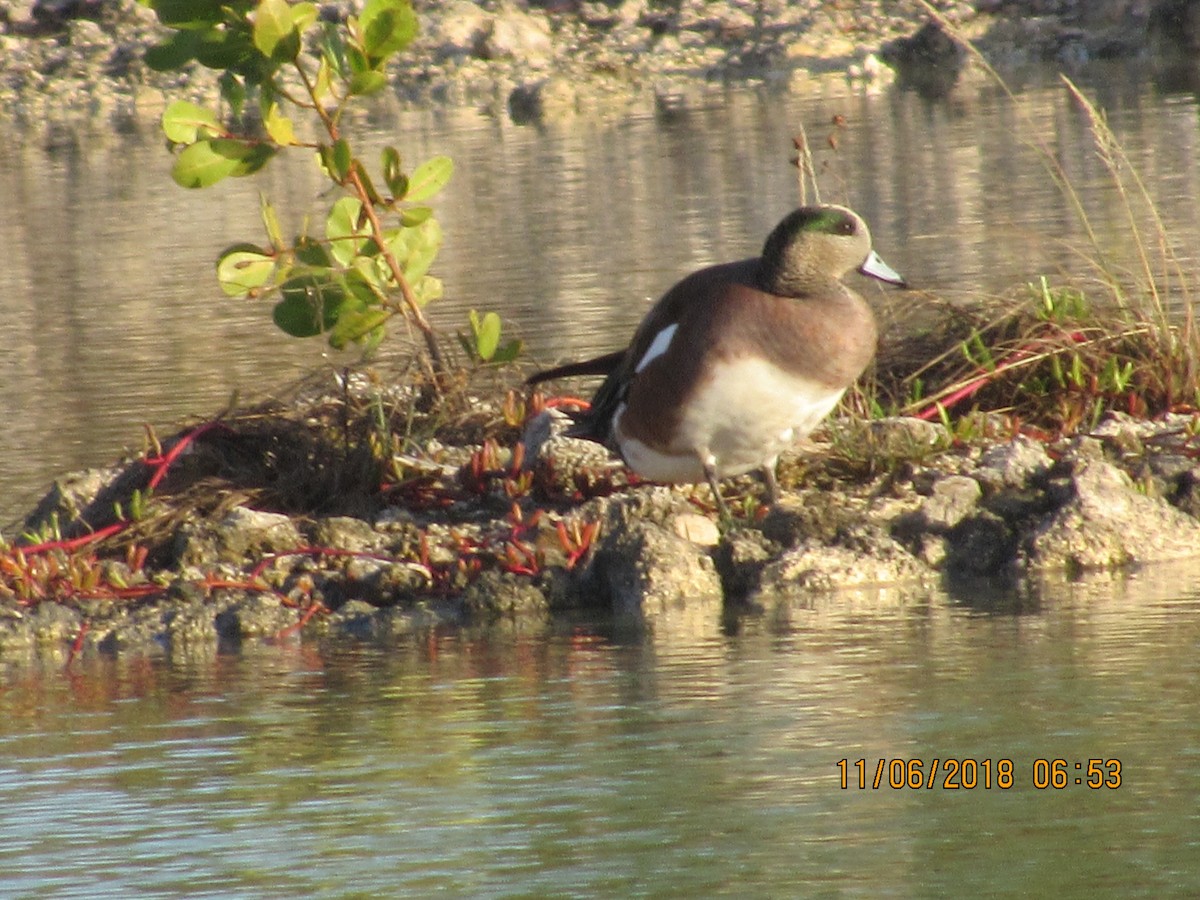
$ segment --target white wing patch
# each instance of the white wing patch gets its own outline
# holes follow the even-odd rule
[[[635,374],[639,373],[655,359],[667,352],[671,342],[678,328],[678,324],[673,324],[658,332],[645,354],[635,367]]]

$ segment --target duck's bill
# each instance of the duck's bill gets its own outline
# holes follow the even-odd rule
[[[875,278],[882,281],[903,287],[907,286],[904,278],[889,266],[872,250],[858,270],[861,274]]]

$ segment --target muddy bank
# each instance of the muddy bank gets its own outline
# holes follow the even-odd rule
[[[470,104],[522,121],[582,111],[676,110],[703,100],[705,92],[730,81],[751,80],[802,91],[812,78],[825,76],[866,84],[890,82],[896,73],[920,90],[943,91],[956,80],[965,61],[953,47],[936,40],[909,40],[927,20],[919,4],[863,0],[855,3],[628,0],[604,2],[430,2],[416,2],[423,32],[392,76],[398,98],[407,104]],[[145,66],[142,52],[166,36],[150,10],[131,0],[0,0],[0,116],[44,134],[46,140],[63,139],[82,124],[133,128],[154,120],[170,100],[184,98],[212,104],[217,96],[215,73],[197,66],[182,73],[156,73]],[[1193,51],[1200,40],[1200,16],[1180,0],[1083,2],[1078,0],[935,0],[934,5],[1000,69],[1044,60],[1075,68],[1100,58]],[[322,16],[345,15],[350,3],[325,4]]]
[[[943,426],[916,419],[833,420],[810,450],[785,459],[779,473],[785,501],[773,510],[761,506],[761,487],[751,477],[727,482],[735,522],[720,528],[707,488],[631,484],[627,471],[597,446],[554,435],[536,398],[504,391],[459,396],[455,413],[431,413],[413,386],[379,389],[380,379],[355,378],[348,384],[312,385],[288,402],[181,431],[141,460],[61,479],[25,523],[25,551],[4,553],[0,589],[0,660],[77,652],[165,654],[211,652],[248,640],[387,639],[433,626],[541,621],[562,612],[593,611],[651,628],[660,617],[758,615],[827,592],[903,595],[937,586],[968,597],[982,588],[1024,584],[1042,577],[1111,571],[1200,554],[1200,429],[1196,415],[1172,415],[1150,423],[1113,413],[1088,432],[1046,443],[1002,431],[1001,421],[984,419],[975,438],[954,440]],[[394,427],[404,422],[410,440],[373,430],[382,403]],[[379,455],[380,440],[396,440],[389,454]]]

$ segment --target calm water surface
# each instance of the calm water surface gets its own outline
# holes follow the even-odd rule
[[[1158,569],[1123,583],[1056,586],[1044,596],[953,602],[938,594],[897,600],[839,598],[776,611],[727,634],[712,625],[664,626],[648,637],[566,624],[548,632],[434,637],[396,647],[321,651],[296,645],[189,661],[95,660],[72,669],[16,672],[0,688],[0,884],[5,897],[845,896],[850,897],[1001,896],[1197,896],[1200,892],[1200,652],[1200,571]],[[882,759],[1012,761],[1012,785],[953,790],[940,778],[933,789],[841,788],[837,760]],[[1120,760],[1120,787],[1093,790],[1074,782],[1090,759]],[[1069,784],[1058,790],[1035,786],[1036,760],[1067,759]]]
[[[395,141],[409,161],[449,152],[459,168],[438,209],[448,239],[437,268],[448,293],[431,311],[437,324],[454,331],[472,307],[500,310],[541,362],[611,349],[625,341],[650,302],[691,268],[757,253],[767,232],[798,200],[790,139],[802,125],[811,136],[825,199],[850,202],[868,218],[883,256],[920,290],[898,294],[864,282],[866,293],[905,312],[929,312],[980,293],[1007,295],[1040,275],[1091,278],[1084,229],[1028,142],[1040,143],[1072,181],[1111,265],[1132,265],[1129,219],[1097,153],[1086,119],[1061,85],[1051,78],[1021,91],[1015,105],[997,92],[969,90],[950,104],[931,105],[908,93],[855,94],[829,88],[802,95],[745,88],[714,96],[708,105],[666,118],[646,114],[522,127],[471,109],[380,114],[371,120],[369,146]],[[13,139],[0,179],[6,214],[0,218],[0,313],[5,321],[0,357],[0,528],[28,508],[52,478],[74,467],[110,463],[124,446],[139,448],[141,422],[167,429],[182,416],[209,416],[235,393],[256,398],[327,359],[324,343],[287,340],[270,325],[268,305],[225,298],[215,284],[212,263],[222,248],[239,240],[261,240],[257,194],[262,189],[280,206],[289,231],[329,206],[307,158],[202,192],[186,192],[169,182],[170,158],[152,128],[142,135],[100,135],[76,148],[45,149]],[[1186,265],[1193,265],[1200,245],[1200,120],[1194,95],[1161,93],[1127,71],[1104,71],[1088,85],[1157,200]]]

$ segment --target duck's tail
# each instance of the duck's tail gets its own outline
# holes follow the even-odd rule
[[[623,359],[626,351],[620,350],[587,360],[563,365],[534,373],[527,378],[525,384],[532,385],[561,378],[579,376],[606,376],[616,369]]]

